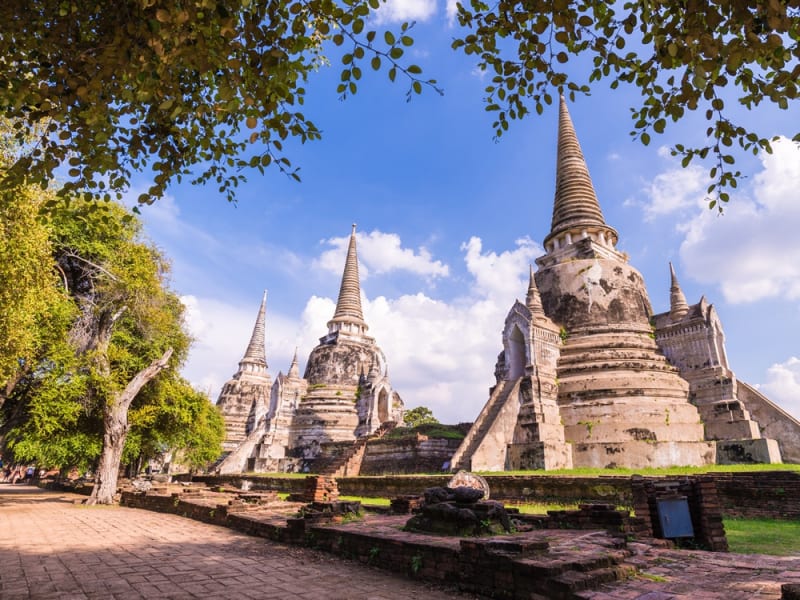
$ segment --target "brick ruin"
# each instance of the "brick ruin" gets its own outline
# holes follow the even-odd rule
[[[367,335],[368,326],[364,319],[361,304],[355,224],[350,236],[345,265],[335,312],[328,324],[328,332],[309,355],[304,375],[300,377],[296,351],[287,374],[279,373],[272,384],[268,375],[264,346],[265,294],[248,348],[237,373],[224,387],[218,402],[226,423],[225,453],[211,469],[219,473],[309,471],[328,446],[344,445],[348,449],[357,441],[402,421],[404,403],[389,381],[386,357],[373,338]]]
[[[496,384],[472,428],[452,459],[453,468],[489,471],[583,467],[627,467],[632,468],[741,463],[778,463],[783,458],[796,463],[800,458],[800,423],[751,387],[736,380],[725,355],[723,329],[714,308],[703,297],[698,304],[688,306],[672,269],[671,309],[654,315],[642,276],[616,247],[619,234],[605,222],[565,101],[561,97],[555,196],[551,230],[544,241],[545,255],[536,260],[538,270],[531,275],[525,304],[517,301],[508,313],[503,331],[503,348],[495,368]]]

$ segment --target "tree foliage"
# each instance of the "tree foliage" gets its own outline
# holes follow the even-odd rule
[[[223,434],[222,418],[206,397],[192,389],[177,373],[191,341],[183,326],[183,305],[167,285],[167,262],[155,248],[141,238],[139,222],[119,205],[78,200],[66,201],[54,199],[50,208],[36,213],[43,203],[29,202],[35,217],[25,213],[18,216],[36,240],[44,236],[51,274],[37,290],[51,293],[54,300],[43,309],[48,318],[35,321],[35,337],[47,340],[16,361],[17,373],[7,377],[14,382],[0,413],[0,439],[18,460],[33,461],[48,467],[93,467],[106,464],[109,444],[115,442],[118,453],[106,470],[113,474],[109,499],[114,492],[120,461],[139,463],[170,449],[183,449],[189,464],[199,464],[217,456]],[[41,193],[26,187],[17,198],[24,204]],[[3,348],[3,357],[14,357],[17,350]]]
[[[494,125],[497,137],[508,129],[510,120],[522,118],[533,110],[541,114],[545,105],[554,102],[554,92],[589,94],[592,85],[607,79],[613,89],[627,83],[641,90],[642,105],[632,109],[633,135],[648,145],[652,132],[659,133],[694,110],[700,112],[708,122],[706,144],[675,146],[674,153],[681,156],[684,167],[694,160],[708,160],[712,183],[708,190],[711,208],[729,200],[728,188],[735,187],[742,174],[734,168],[737,152],[770,151],[769,139],[745,122],[736,123],[730,118],[732,100],[751,110],[766,101],[784,110],[798,97],[800,77],[800,2],[794,0],[644,0],[610,3],[594,0],[503,0],[490,4],[480,0],[459,4],[457,21],[469,31],[451,46],[477,58],[479,67],[493,75],[487,90],[487,109],[498,114]],[[582,79],[578,69],[567,70],[568,64],[579,57],[589,61],[588,79]]]
[[[339,94],[355,93],[364,59],[375,69],[385,68],[393,81],[399,72],[409,80],[409,93],[420,93],[424,82],[416,65],[405,67],[398,62],[412,41],[404,24],[399,35],[366,30],[367,16],[379,6],[379,0],[283,0],[269,3],[249,0],[124,0],[102,3],[91,0],[5,0],[0,7],[0,108],[15,124],[19,140],[37,141],[16,162],[4,180],[13,187],[25,178],[46,186],[59,168],[66,165],[66,178],[60,191],[66,197],[84,191],[109,198],[128,189],[134,172],[153,171],[153,185],[139,199],[147,203],[162,196],[168,183],[188,175],[196,183],[214,182],[231,201],[247,167],[262,171],[271,164],[297,178],[283,147],[288,137],[306,142],[320,138],[320,130],[302,111],[308,75],[327,62],[320,52],[326,39],[337,45],[353,44],[344,57]]]
[[[420,406],[411,409],[404,412],[403,420],[406,427],[411,428],[421,425],[432,424],[438,424],[439,422],[434,416],[432,410],[424,406]]]

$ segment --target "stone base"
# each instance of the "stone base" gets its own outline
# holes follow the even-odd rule
[[[748,464],[761,463],[770,464],[781,463],[781,455],[777,440],[762,438],[756,439],[716,441],[717,453],[717,464]]]
[[[631,442],[573,443],[573,467],[611,468],[620,467],[634,468],[682,466],[701,466],[716,463],[716,446],[714,442],[695,442],[665,441],[661,442],[629,441]]]
[[[298,473],[302,472],[303,460],[299,458],[249,458],[247,465],[246,470],[251,472],[262,473]]]
[[[506,470],[540,470],[569,469],[573,467],[571,443],[558,444],[543,442],[528,442],[530,443],[508,444]]]

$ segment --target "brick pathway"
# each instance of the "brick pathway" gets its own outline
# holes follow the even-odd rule
[[[400,600],[409,599],[444,600],[458,595],[404,579],[354,563],[309,550],[278,544],[176,516],[119,507],[86,507],[74,504],[76,495],[42,491],[30,486],[0,484],[0,596],[3,600],[36,599],[122,599],[157,598],[180,599],[201,598],[205,600],[235,598],[333,600]]]

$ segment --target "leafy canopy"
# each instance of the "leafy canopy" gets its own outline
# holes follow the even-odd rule
[[[434,416],[432,410],[424,406],[420,406],[411,409],[404,412],[403,420],[406,427],[411,428],[421,425],[432,424],[438,424],[439,422]]]
[[[553,89],[570,95],[589,94],[591,85],[606,79],[614,89],[622,82],[640,88],[643,104],[631,110],[634,123],[632,135],[648,145],[652,132],[659,133],[691,111],[700,111],[708,122],[706,143],[695,146],[675,145],[674,153],[682,156],[685,167],[693,160],[710,160],[710,208],[730,200],[727,189],[735,187],[742,174],[734,168],[737,152],[770,151],[769,140],[746,123],[734,123],[729,116],[731,98],[750,110],[765,101],[784,109],[799,96],[800,66],[800,0],[643,0],[609,3],[599,0],[501,0],[490,4],[480,0],[471,0],[458,5],[458,21],[468,32],[452,42],[452,47],[477,58],[479,67],[494,75],[486,89],[488,110],[498,114],[494,126],[497,137],[508,129],[510,120],[522,118],[532,110],[542,113],[544,105],[553,103]],[[587,82],[566,69],[568,63],[580,56],[591,63]]]
[[[320,138],[320,130],[302,111],[308,74],[327,62],[320,52],[326,39],[339,46],[352,43],[352,50],[344,55],[339,94],[355,93],[363,59],[375,70],[385,67],[391,81],[401,72],[409,81],[409,94],[421,92],[424,82],[418,66],[398,64],[412,40],[403,24],[400,35],[366,30],[366,16],[379,6],[379,0],[282,0],[271,2],[244,0],[119,0],[111,3],[92,0],[4,0],[0,5],[0,111],[15,124],[18,142],[36,141],[4,177],[6,185],[15,185],[26,179],[46,186],[57,174],[64,184],[59,193],[67,197],[81,191],[108,199],[127,190],[134,172],[152,171],[153,184],[138,200],[149,203],[163,195],[169,182],[189,175],[194,183],[214,182],[231,201],[247,167],[262,171],[271,164],[298,179],[284,151],[284,141],[292,137],[304,142]]]
[[[168,263],[156,249],[141,237],[139,221],[118,204],[54,199],[48,211],[37,198],[50,195],[26,186],[15,195],[9,193],[0,214],[9,228],[25,226],[28,235],[8,239],[10,248],[28,249],[30,238],[43,247],[46,260],[37,254],[44,266],[27,269],[46,273],[32,291],[47,300],[43,307],[23,305],[17,312],[24,314],[34,310],[31,331],[37,343],[28,344],[25,355],[19,348],[0,347],[0,364],[17,365],[17,374],[0,371],[0,387],[9,379],[15,384],[0,407],[0,439],[18,460],[34,461],[46,467],[94,466],[101,454],[107,408],[112,407],[129,381],[169,348],[173,349],[171,366],[138,392],[131,405],[128,421],[130,427],[123,454],[125,463],[138,463],[170,449],[182,449],[185,462],[196,466],[217,457],[225,430],[221,416],[205,395],[194,390],[176,371],[187,354],[191,339],[184,329],[182,302],[167,286]],[[17,207],[16,212],[5,211],[6,207]],[[8,307],[1,305],[0,317]],[[0,280],[6,272],[0,267]]]

